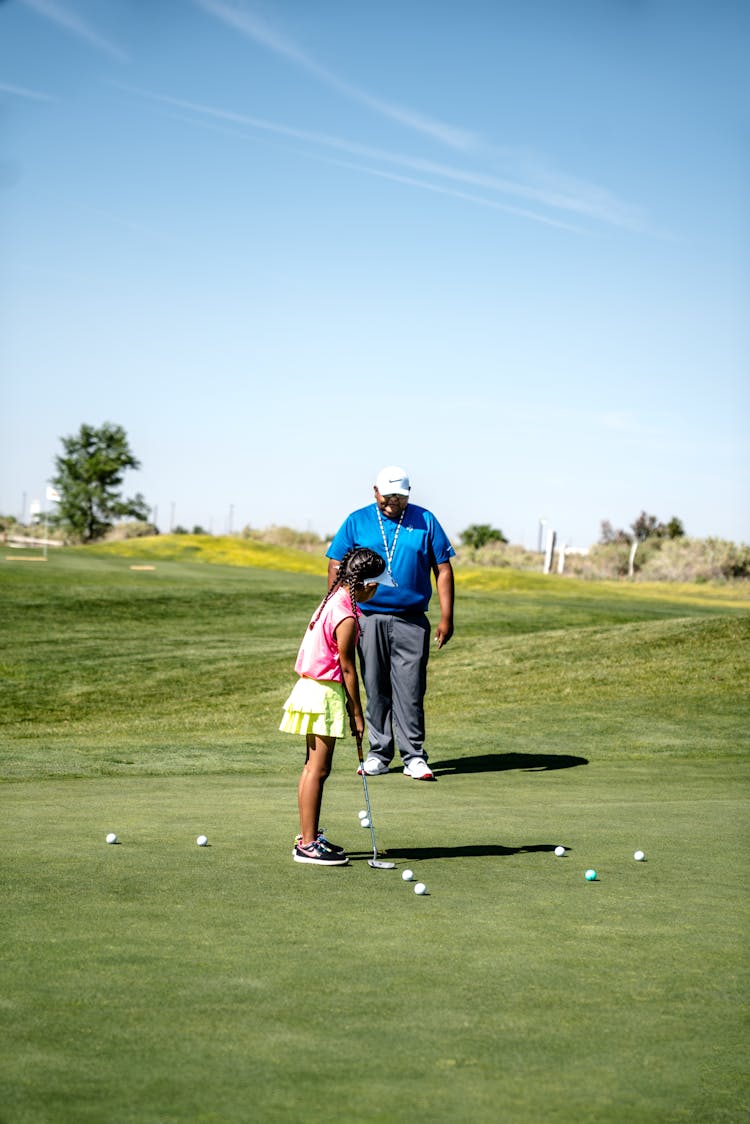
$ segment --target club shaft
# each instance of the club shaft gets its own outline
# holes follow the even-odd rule
[[[371,835],[373,850],[373,860],[377,860],[377,851],[373,820],[371,810],[362,750],[361,741],[357,738],[357,749],[362,779],[366,806]]]
[[[368,791],[364,769],[363,765],[362,770],[363,785],[370,829],[373,849],[373,859],[377,859],[377,852],[374,828]]]

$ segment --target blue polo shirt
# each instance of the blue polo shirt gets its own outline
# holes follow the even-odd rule
[[[427,610],[432,592],[432,565],[447,562],[455,553],[444,530],[431,512],[410,502],[406,508],[396,542],[390,570],[397,585],[393,588],[378,585],[376,595],[361,607],[364,614],[375,613],[423,612]],[[386,559],[386,551],[379,523],[377,503],[373,503],[350,514],[336,534],[327,552],[327,557],[339,561],[351,548],[364,547],[374,550]],[[389,554],[392,549],[398,526],[397,522],[381,516]]]

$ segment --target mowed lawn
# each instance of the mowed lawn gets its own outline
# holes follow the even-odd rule
[[[428,744],[437,784],[407,781],[398,769],[369,783],[379,847],[397,863],[396,871],[372,870],[370,834],[358,826],[364,797],[350,738],[338,747],[324,807],[328,833],[353,853],[350,867],[323,871],[291,862],[302,743],[276,731],[301,634],[324,587],[325,560],[299,555],[232,556],[226,543],[221,565],[205,561],[210,544],[181,555],[165,540],[98,550],[66,550],[39,564],[0,561],[0,877],[2,884],[0,1121],[7,1122],[330,1121],[738,1121],[747,1119],[748,876],[747,767],[750,720],[750,601],[732,589],[590,583],[508,572],[459,573],[456,637],[430,660]],[[408,866],[429,888],[422,898],[400,876]]]

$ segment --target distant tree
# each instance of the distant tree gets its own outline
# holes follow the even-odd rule
[[[480,549],[490,542],[495,542],[508,543],[507,538],[503,535],[502,531],[487,524],[472,524],[461,533],[460,537],[463,544],[474,549]]]
[[[615,530],[609,520],[602,521],[600,540],[602,544],[623,543],[643,543],[649,540],[675,539],[685,535],[683,524],[679,518],[673,516],[667,524],[662,523],[655,515],[649,514],[642,510],[637,519],[632,523],[630,532],[620,529]]]
[[[57,473],[52,482],[60,496],[55,522],[86,543],[101,538],[110,528],[117,517],[146,520],[150,511],[141,493],[130,499],[122,499],[120,491],[125,470],[140,468],[140,464],[130,449],[125,431],[122,427],[108,423],[98,428],[84,424],[77,435],[61,438],[64,452],[55,458]]]
[[[662,534],[663,526],[655,515],[648,514],[644,511],[641,511],[640,515],[631,525],[634,539],[638,542],[645,542],[648,538],[653,537],[662,538]]]
[[[601,523],[600,543],[607,545],[615,543],[621,544],[626,543],[630,543],[632,539],[632,535],[621,529],[615,530],[610,521],[606,520]]]
[[[653,515],[649,515],[643,510],[639,517],[631,526],[636,539],[640,542],[645,542],[648,538],[665,539],[673,539],[683,537],[685,533],[683,525],[679,518],[673,516],[667,524],[662,523]]]

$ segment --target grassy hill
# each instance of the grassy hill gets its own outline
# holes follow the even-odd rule
[[[407,781],[398,766],[369,784],[379,845],[398,865],[393,872],[370,869],[370,838],[356,818],[364,798],[350,738],[338,745],[324,801],[325,826],[352,854],[350,866],[323,872],[290,859],[302,745],[276,730],[300,638],[324,587],[325,559],[260,544],[178,537],[52,552],[44,565],[0,561],[0,837],[4,920],[1,1115],[10,1122],[141,1124],[205,1121],[420,1122],[597,1122],[742,1121],[748,1101],[744,1016],[748,977],[747,788],[750,739],[750,604],[730,588],[585,582],[503,570],[458,573],[456,637],[430,659],[427,744],[437,784]],[[429,888],[423,899],[400,876],[407,865]]]

